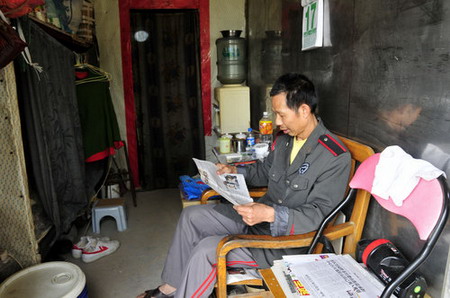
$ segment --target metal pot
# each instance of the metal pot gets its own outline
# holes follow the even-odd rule
[[[233,149],[234,152],[239,153],[244,153],[246,150],[246,146],[245,141],[246,141],[245,139],[241,139],[235,138],[236,139],[232,139]]]

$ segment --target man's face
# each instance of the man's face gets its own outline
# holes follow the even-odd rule
[[[299,107],[297,111],[295,111],[289,108],[286,103],[286,93],[281,93],[272,97],[272,108],[276,116],[275,123],[285,134],[289,134],[291,136],[301,136],[305,129],[307,124],[307,119],[306,110],[309,111],[309,107],[304,104]]]

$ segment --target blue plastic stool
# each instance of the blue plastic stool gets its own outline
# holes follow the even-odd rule
[[[118,231],[123,231],[127,229],[127,221],[125,211],[125,199],[118,198],[120,199],[100,199],[96,202],[94,207],[92,209],[92,227],[94,233],[100,233],[100,225],[101,219],[105,216],[109,216],[113,217],[116,221]]]

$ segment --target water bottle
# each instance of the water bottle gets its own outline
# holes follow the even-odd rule
[[[247,154],[252,155],[253,155],[253,147],[255,144],[255,136],[253,132],[252,128],[248,128],[248,131],[246,139],[246,150]]]
[[[263,112],[263,116],[260,120],[259,122],[259,126],[261,142],[266,143],[271,144],[273,136],[273,128],[272,121],[269,117],[268,112]]]

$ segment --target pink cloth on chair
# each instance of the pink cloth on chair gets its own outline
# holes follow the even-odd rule
[[[434,227],[438,219],[441,212],[443,200],[443,195],[441,187],[438,180],[434,179],[430,181],[420,179],[417,185],[408,197],[404,201],[402,206],[396,206],[391,199],[387,200],[371,194],[377,200],[380,205],[391,212],[401,215],[409,219],[413,224],[418,232],[419,236],[421,240],[426,240]],[[375,169],[380,157],[380,153],[373,155],[363,162],[358,168],[354,176],[350,182],[350,187],[361,189],[371,192],[375,173]]]

